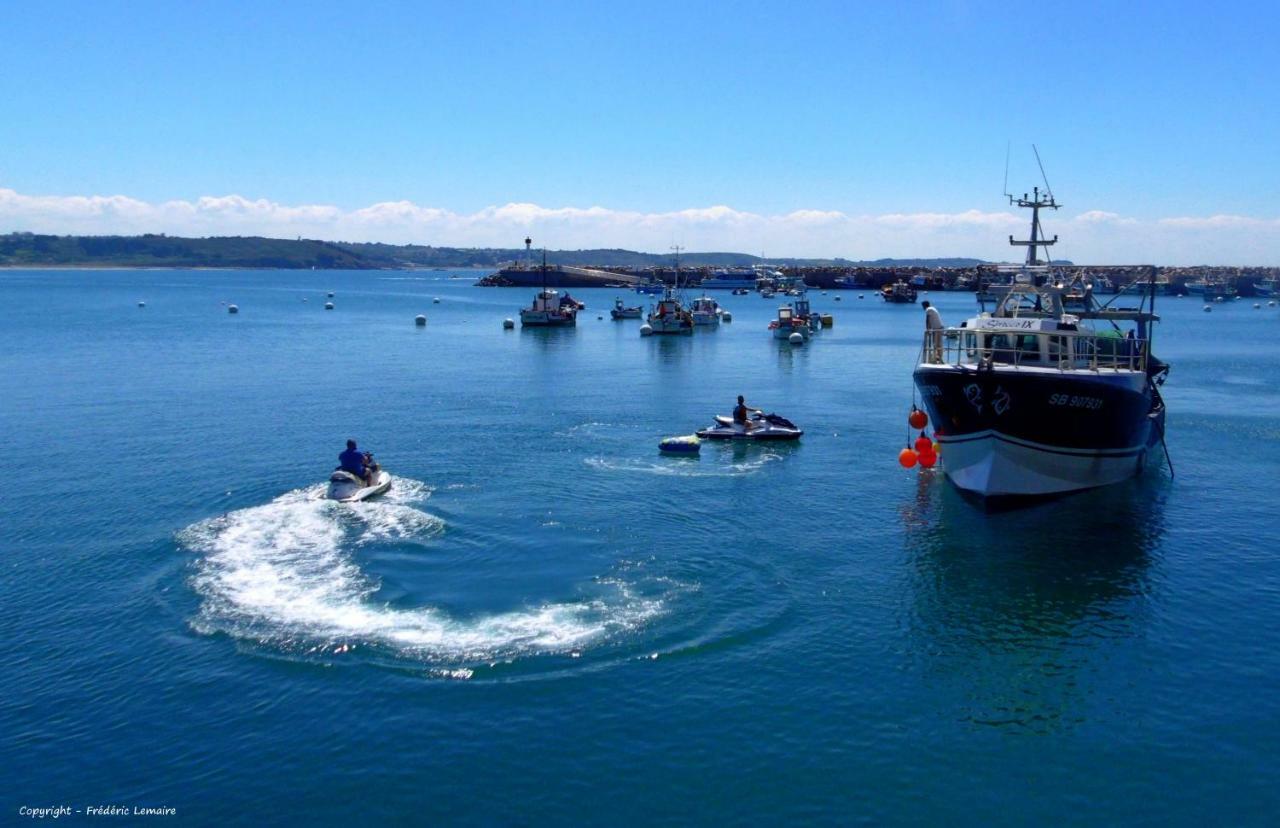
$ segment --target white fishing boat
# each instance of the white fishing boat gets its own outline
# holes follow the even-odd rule
[[[643,315],[643,308],[640,306],[629,307],[625,306],[621,298],[616,298],[614,307],[610,312],[612,319],[616,320],[631,319],[640,319]]]
[[[813,332],[808,320],[796,316],[794,308],[789,304],[778,307],[777,317],[769,323],[769,329],[775,338],[781,340],[788,340],[794,334],[799,334],[802,338],[807,340]]]
[[[653,335],[687,335],[692,334],[694,326],[692,314],[684,308],[675,292],[668,289],[652,309],[647,319],[647,323]]]
[[[675,288],[665,287],[662,297],[653,307],[647,319],[647,324],[652,335],[691,335],[694,327],[693,315],[684,307],[679,290],[680,283],[679,254],[681,248],[677,246],[672,249],[676,251],[675,268]]]
[[[714,299],[704,295],[693,300],[690,309],[694,325],[714,327],[719,325],[721,321],[722,309]]]
[[[567,327],[576,325],[576,316],[582,306],[566,294],[562,296],[559,292],[548,288],[546,282],[547,265],[546,260],[546,252],[544,247],[542,267],[542,288],[535,296],[531,305],[520,310],[519,314],[522,327]]]

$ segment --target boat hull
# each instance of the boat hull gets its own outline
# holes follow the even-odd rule
[[[525,327],[571,327],[576,326],[576,315],[561,314],[536,311],[522,311],[520,315],[521,325]]]
[[[979,371],[953,366],[920,365],[914,376],[939,441],[945,474],[961,490],[983,497],[1005,497],[1058,495],[1119,482],[1139,473],[1163,426],[1163,408],[1154,404],[1152,387],[1144,374],[1133,372],[1075,374],[1067,372]]]

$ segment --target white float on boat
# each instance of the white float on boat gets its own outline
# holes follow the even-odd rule
[[[804,336],[797,332],[789,334],[788,341],[793,345],[798,345],[803,344],[804,340]]]
[[[642,337],[652,335],[653,329],[650,325],[646,323],[640,327],[639,332]]]

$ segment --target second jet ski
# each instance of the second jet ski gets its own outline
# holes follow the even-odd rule
[[[764,441],[795,440],[803,435],[803,430],[787,419],[779,415],[756,412],[746,423],[735,422],[731,416],[717,415],[713,426],[696,432],[698,437],[704,439],[718,439]]]

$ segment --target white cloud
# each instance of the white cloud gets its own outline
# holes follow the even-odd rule
[[[1022,253],[1007,246],[1008,235],[1024,236],[1028,217],[1005,211],[930,212],[851,215],[839,211],[804,209],[778,215],[757,214],[722,205],[652,213],[610,209],[602,206],[549,208],[530,203],[511,203],[463,213],[401,201],[383,202],[352,210],[329,205],[290,205],[233,195],[150,203],[124,196],[35,196],[0,188],[0,232],[21,231],[61,234],[255,235],[357,241],[410,242],[445,246],[519,247],[527,234],[551,248],[617,247],[664,252],[676,242],[692,250],[764,251],[770,255],[850,258],[973,256],[990,259],[1015,259]],[[1072,217],[1046,216],[1046,231],[1062,236],[1054,256],[1093,263],[1226,264],[1280,264],[1280,219],[1228,215],[1139,219],[1094,209]]]

